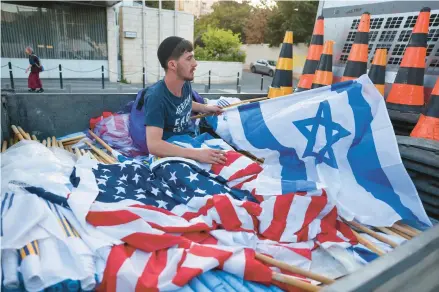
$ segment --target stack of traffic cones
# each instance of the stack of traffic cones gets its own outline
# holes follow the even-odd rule
[[[329,85],[331,85],[333,80],[332,66],[333,52],[333,47],[334,41],[330,40],[325,42],[318,66],[315,72],[312,87],[312,89]]]
[[[323,48],[324,32],[324,16],[319,16],[315,24],[313,33],[307,56],[301,77],[300,77],[298,85],[295,92],[305,91],[306,90],[311,89],[314,77],[315,71],[318,65]]]
[[[424,103],[424,89],[423,85],[424,77],[427,40],[427,36],[429,27],[430,8],[426,7],[421,10],[412,33],[409,43],[406,49],[400,66],[391,89],[387,98],[388,108],[406,112],[408,111],[420,113]]]
[[[341,80],[342,81],[350,80],[355,79],[367,72],[368,48],[368,36],[370,28],[370,14],[366,11],[361,17],[360,21],[350,53],[348,59],[343,76]]]
[[[422,138],[434,140],[439,141],[439,77],[431,94],[429,102],[423,113],[421,114],[418,122],[413,130],[410,135],[412,137]]]
[[[280,54],[276,67],[275,74],[271,85],[269,89],[268,97],[273,98],[281,96],[290,94],[292,93],[293,77],[293,32],[287,31],[285,35]]]
[[[370,69],[368,75],[371,80],[375,86],[384,98],[385,86],[385,75],[387,59],[387,50],[385,49],[377,49]]]

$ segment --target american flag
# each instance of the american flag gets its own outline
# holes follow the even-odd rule
[[[355,238],[349,228],[344,228],[344,223],[338,221],[336,208],[328,203],[324,190],[264,198],[260,204],[248,190],[241,190],[242,182],[255,178],[262,169],[258,163],[243,155],[230,149],[226,149],[227,165],[203,165],[184,158],[169,158],[157,159],[148,166],[133,160],[111,165],[83,163],[78,163],[71,177],[74,188],[68,199],[70,205],[77,205],[83,194],[94,197],[85,218],[87,222],[106,234],[125,243],[114,247],[108,256],[102,287],[109,291],[153,288],[161,290],[170,290],[185,286],[191,279],[213,269],[221,269],[245,279],[266,284],[272,283],[272,271],[277,269],[263,264],[254,258],[256,251],[304,268],[309,269],[311,261],[311,251],[319,244],[356,244]],[[211,141],[203,141],[204,145],[219,146]],[[187,144],[187,138],[179,143]]]

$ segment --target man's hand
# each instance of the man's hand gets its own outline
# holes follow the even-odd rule
[[[218,115],[222,113],[223,111],[224,110],[220,107],[215,105],[206,105],[203,112],[207,114],[211,114],[210,113]]]
[[[196,160],[203,163],[218,164],[225,164],[226,162],[226,157],[223,152],[223,151],[211,149],[197,149],[196,152],[196,156],[195,154],[194,160]]]
[[[25,71],[25,73],[28,73],[29,69],[28,67]]]

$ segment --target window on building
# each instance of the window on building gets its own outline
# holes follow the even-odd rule
[[[39,1],[31,4],[27,4],[1,3],[1,23],[2,31],[1,38],[2,48],[1,56],[11,58],[25,58],[24,49],[30,45],[42,59],[63,59],[86,60],[107,60],[107,46],[106,9],[102,7],[76,5],[67,3],[55,3]]]

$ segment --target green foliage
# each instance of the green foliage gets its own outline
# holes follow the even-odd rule
[[[195,29],[194,27],[195,38],[197,38],[207,31],[209,26],[219,28],[226,30],[230,30],[234,33],[239,35],[241,41],[245,43],[245,35],[244,30],[246,22],[250,15],[252,8],[247,2],[240,3],[233,1],[219,1],[212,5],[213,12],[207,15],[202,16],[195,21]]]
[[[204,45],[203,47],[199,46],[195,48],[195,56],[197,60],[204,61],[225,61],[244,62],[246,57],[245,53],[240,50],[241,43],[239,38],[239,34],[235,34],[230,30],[225,30],[217,28],[213,28],[209,26],[206,31],[203,33],[201,38]]]
[[[277,46],[281,44],[283,40],[286,31],[293,31],[293,37],[294,43],[309,43],[311,39],[312,33],[314,26],[319,1],[277,1],[277,6],[273,9],[273,13],[267,22],[266,39],[271,46]]]

